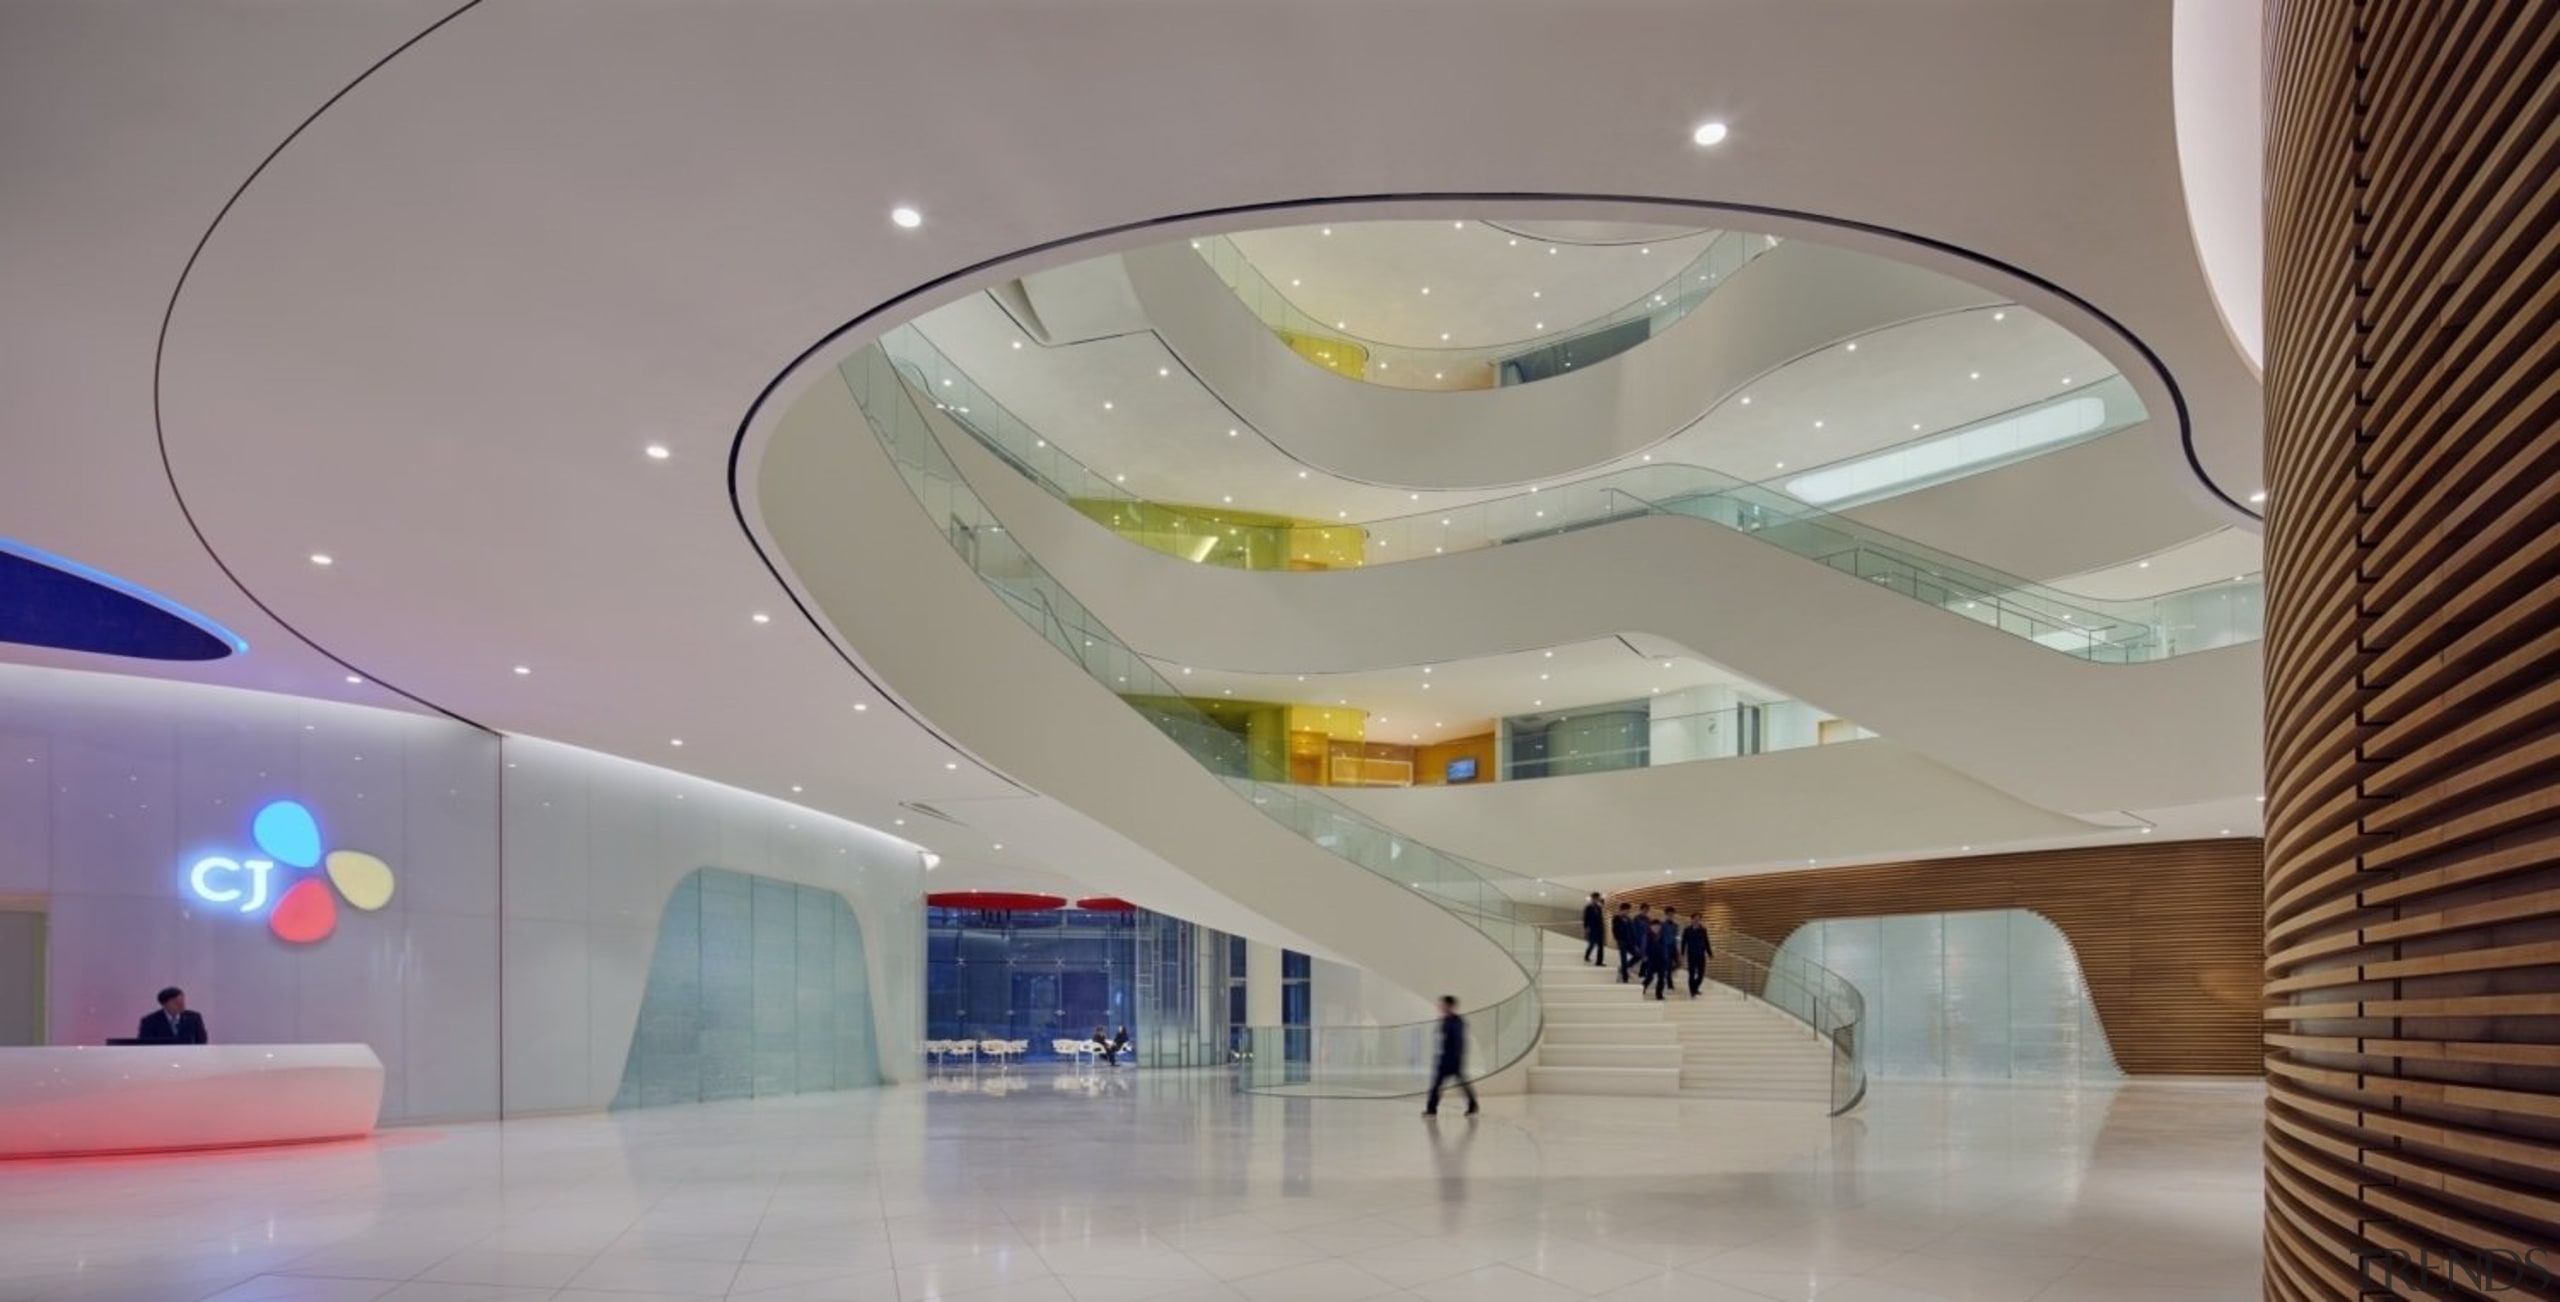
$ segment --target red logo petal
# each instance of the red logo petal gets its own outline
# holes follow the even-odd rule
[[[274,935],[287,942],[297,944],[316,943],[333,933],[337,918],[337,903],[326,884],[320,878],[305,878],[287,889],[270,912],[270,925]]]

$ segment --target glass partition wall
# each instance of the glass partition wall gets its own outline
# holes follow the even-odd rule
[[[1129,1062],[1152,1067],[1208,1066],[1230,1061],[1231,1038],[1227,977],[1231,955],[1242,956],[1244,941],[1170,916],[1139,910],[1036,909],[1028,910],[932,907],[927,910],[927,1038],[931,1040],[1008,1040],[1025,1042],[1027,1060],[1069,1060],[1059,1041],[1089,1041],[1097,1028],[1130,1031]]]

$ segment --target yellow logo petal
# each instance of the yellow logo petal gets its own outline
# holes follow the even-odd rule
[[[360,910],[372,911],[382,909],[392,898],[395,882],[391,867],[380,858],[367,853],[352,851],[332,851],[325,857],[326,874],[348,904]]]

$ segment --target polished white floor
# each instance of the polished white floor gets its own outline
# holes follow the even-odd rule
[[[1453,1107],[1426,1123],[1409,1103],[1237,1097],[1221,1076],[1125,1071],[1100,1078],[1038,1067],[926,1086],[641,1112],[391,1131],[369,1142],[224,1155],[0,1164],[0,1299],[268,1302],[629,1302],[639,1297],[894,1300],[957,1297],[984,1302],[1233,1302],[1597,1298],[1725,1302],[1977,1299],[2011,1302],[2159,1302],[2259,1297],[2259,1090],[2253,1085],[2142,1084],[2115,1089],[1880,1086],[1862,1115],[1834,1123],[1801,1106],[1668,1098],[1498,1097],[1472,1122]]]

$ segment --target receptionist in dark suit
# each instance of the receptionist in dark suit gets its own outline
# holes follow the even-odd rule
[[[201,1014],[186,1009],[184,991],[176,987],[168,987],[159,992],[159,1010],[142,1016],[135,1036],[140,1042],[202,1045],[209,1043],[205,1024]]]

